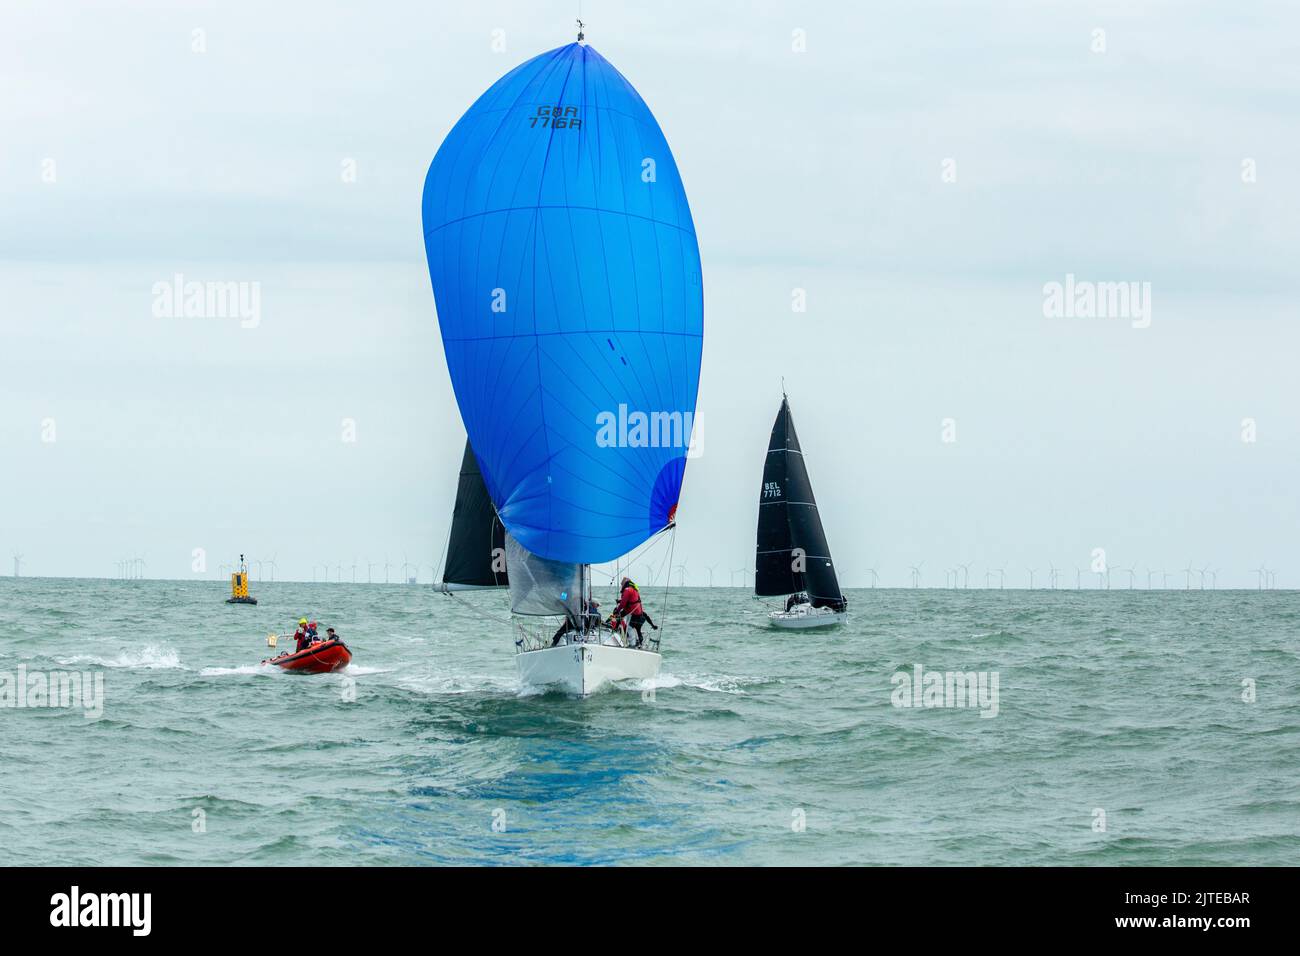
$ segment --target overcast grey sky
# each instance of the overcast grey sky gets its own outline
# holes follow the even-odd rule
[[[1219,586],[1255,586],[1250,569],[1266,562],[1284,588],[1300,583],[1296,264],[1300,259],[1300,9],[1294,3],[1124,2],[696,3],[583,1],[589,41],[638,88],[669,137],[693,207],[706,278],[705,355],[700,401],[704,454],[688,467],[675,550],[695,585],[751,564],[761,464],[784,378],[843,583],[908,584],[908,566],[924,561],[924,584],[943,585],[944,569],[969,562],[973,587],[990,567],[1007,567],[1007,586],[1088,565],[1099,547],[1113,566],[1166,569],[1181,587],[1186,564],[1217,569]],[[222,3],[5,3],[0,21],[0,568],[21,551],[26,574],[111,576],[120,557],[144,557],[148,576],[190,577],[193,548],[207,549],[209,578],[240,552],[278,560],[278,577],[311,579],[313,567],[412,561],[427,582],[443,548],[464,437],[443,361],[421,235],[419,200],[427,165],[453,122],[497,77],[527,58],[571,40],[577,3]],[[179,273],[189,280],[259,283],[260,319],[156,317],[153,287]],[[1045,317],[1043,286],[1077,280],[1150,283],[1150,327],[1122,318]],[[806,290],[807,312],[792,311],[793,289]]]

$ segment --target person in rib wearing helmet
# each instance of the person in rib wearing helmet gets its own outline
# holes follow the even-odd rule
[[[294,635],[296,643],[296,651],[302,651],[311,644],[311,636],[308,629],[309,626],[306,618],[302,618],[298,623],[298,628]]]

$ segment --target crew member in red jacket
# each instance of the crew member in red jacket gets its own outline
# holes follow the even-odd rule
[[[616,629],[623,625],[624,618],[637,635],[634,647],[641,647],[643,643],[642,626],[647,623],[655,630],[659,630],[644,609],[638,589],[630,579],[625,577],[621,583],[621,594],[612,614],[611,625]]]

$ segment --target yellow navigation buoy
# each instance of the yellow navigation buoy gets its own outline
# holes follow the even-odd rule
[[[231,575],[231,596],[225,603],[232,604],[257,604],[257,598],[249,596],[247,567],[242,553],[240,559],[239,569]]]

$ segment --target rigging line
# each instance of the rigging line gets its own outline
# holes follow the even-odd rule
[[[448,591],[447,596],[453,600],[463,604],[470,612],[473,615],[498,624],[503,624],[509,627],[514,622],[509,618],[499,618],[488,614],[482,610],[472,605],[465,602],[461,602],[456,592]]]
[[[665,582],[664,588],[663,605],[663,616],[664,626],[667,626],[669,604],[668,597],[671,586],[672,560],[675,547],[675,524],[671,532],[668,559],[668,577]]]
[[[642,556],[647,552],[658,546],[665,539],[661,536],[665,530],[675,533],[675,522],[656,533],[650,540],[641,550],[635,554],[636,558]],[[660,569],[653,572],[654,576],[650,585],[652,588],[662,570],[661,564]],[[632,566],[632,559],[629,559],[629,573]],[[673,536],[671,533],[668,540],[673,540]],[[671,566],[668,571],[671,572]]]
[[[449,553],[449,544],[452,525],[454,522],[454,513],[453,520],[449,524],[442,551],[441,562],[442,574],[445,586],[446,563]],[[436,588],[437,581],[435,580],[432,585]]]
[[[665,574],[665,563],[667,568],[666,574],[663,578],[663,586],[666,590],[671,584],[672,562],[671,545],[668,553],[662,558],[657,569],[654,572],[654,576],[650,587],[652,587],[660,580],[660,576]]]
[[[638,558],[645,558],[656,548],[662,543],[664,539],[657,536],[630,557],[628,563],[629,576],[630,576],[634,565],[634,561]],[[652,572],[657,580],[659,572],[656,570]],[[652,579],[651,586],[655,583]]]
[[[662,539],[658,533],[648,541],[644,543],[639,550],[634,552],[628,556],[627,561],[628,562],[626,576],[632,577],[631,569],[637,559],[644,558],[647,553],[662,543]],[[610,576],[611,584],[619,575],[617,570]],[[654,578],[651,582],[651,587],[658,576],[657,571]],[[602,576],[608,573],[604,571],[601,571]]]

